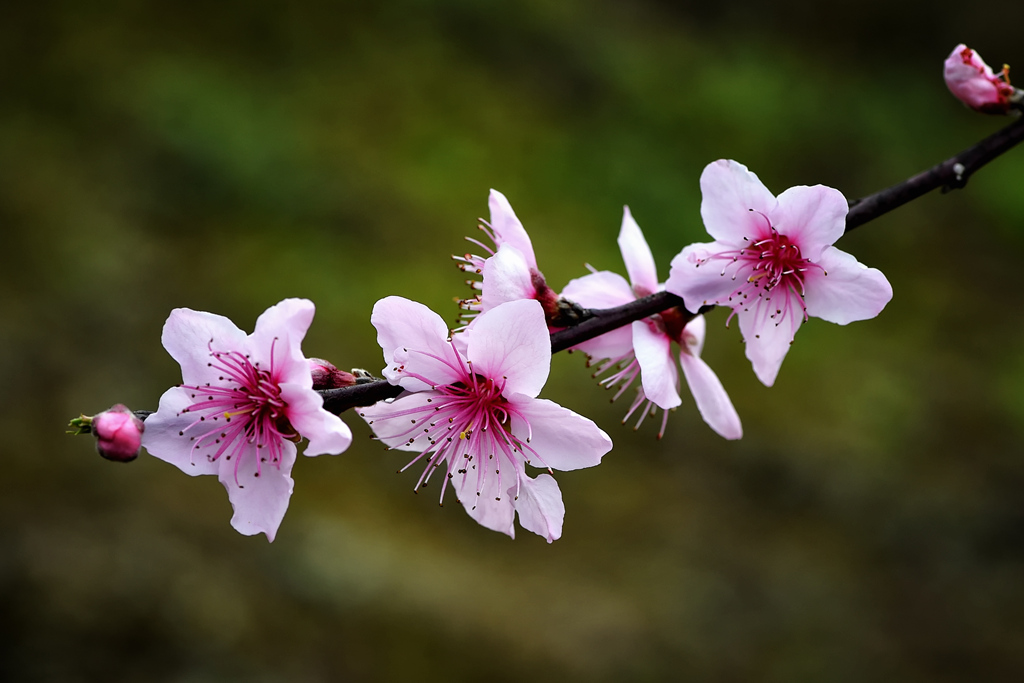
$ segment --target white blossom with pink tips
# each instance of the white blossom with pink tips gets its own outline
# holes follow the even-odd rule
[[[1009,83],[1009,67],[1004,65],[1003,69],[997,75],[976,52],[961,43],[952,52],[944,63],[944,78],[947,86],[953,95],[966,105],[978,111],[991,114],[1006,114],[1010,109],[1012,102],[1021,100],[1021,93]]]
[[[679,361],[702,418],[717,433],[727,439],[741,439],[742,427],[738,416],[718,377],[700,357],[707,327],[702,315],[685,323],[678,310],[674,309],[637,321],[573,347],[596,359],[608,359],[596,370],[598,375],[617,365],[618,371],[601,381],[609,388],[622,383],[614,398],[620,397],[640,374],[641,386],[623,422],[627,420],[641,407],[637,428],[656,405],[663,410],[659,439],[665,431],[668,411],[683,403],[679,393],[679,376],[672,347],[673,341],[680,346]],[[629,208],[625,207],[618,243],[631,281],[609,271],[595,272],[570,282],[562,292],[562,296],[587,308],[596,309],[617,307],[662,290],[664,285],[659,284],[653,255]]]
[[[549,374],[551,354],[549,335],[540,304],[530,299],[504,303],[480,314],[466,331],[450,337],[444,321],[426,306],[394,295],[378,301],[371,316],[387,365],[383,372],[390,382],[411,392],[361,411],[378,438],[390,448],[418,453],[402,470],[420,463],[424,468],[415,488],[424,487],[436,471],[442,471],[441,502],[449,484],[469,514],[482,525],[515,538],[514,517],[518,513],[520,526],[553,541],[561,536],[564,513],[563,498],[550,470],[572,470],[597,465],[613,445],[609,437],[590,420],[550,401],[537,398]],[[526,472],[527,465],[548,470],[532,479]]]
[[[811,315],[840,325],[877,316],[892,297],[892,288],[882,272],[862,265],[851,255],[831,246],[844,232],[848,203],[839,191],[822,185],[791,187],[776,198],[747,167],[732,160],[720,160],[707,165],[700,179],[702,194],[701,214],[707,231],[715,241],[690,245],[673,259],[666,289],[682,298],[691,312],[708,303],[730,307],[737,318],[746,344],[746,354],[761,382],[771,387],[800,325]]]
[[[314,304],[305,299],[287,299],[268,309],[258,318],[254,333],[247,335],[224,316],[182,308],[173,310],[164,327],[161,342],[182,368],[183,384],[164,392],[157,412],[146,419],[143,444],[151,454],[174,465],[189,475],[216,475],[227,490],[234,513],[230,524],[245,536],[263,533],[272,542],[288,506],[294,485],[290,474],[296,458],[296,444],[303,436],[309,440],[304,455],[339,454],[351,444],[351,432],[339,417],[323,409],[321,396],[312,389],[311,367],[299,348],[314,315]]]

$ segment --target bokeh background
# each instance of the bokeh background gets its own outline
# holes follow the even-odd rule
[[[180,372],[159,344],[161,325],[174,306],[219,312],[249,330],[261,310],[287,296],[310,297],[319,309],[303,350],[350,368],[383,365],[368,315],[375,300],[393,294],[415,298],[455,320],[454,298],[468,292],[449,255],[463,252],[492,186],[506,193],[532,236],[542,269],[556,289],[593,266],[623,271],[615,240],[626,203],[651,241],[663,278],[674,253],[703,238],[697,181],[704,164],[723,156],[743,161],[774,190],[823,182],[855,198],[899,181],[981,139],[1005,123],[962,108],[943,87],[941,63],[957,42],[968,42],[992,64],[1023,64],[1021,3],[846,2],[698,3],[592,1],[80,2],[70,0],[9,6],[0,25],[0,463],[0,678],[11,681],[664,680],[713,681],[1012,681],[1024,675],[1024,321],[1018,294],[1024,235],[1024,149],[1000,157],[957,193],[930,195],[859,229],[839,245],[889,275],[896,297],[877,320],[841,327],[815,320],[803,326],[772,390],[757,383],[723,311],[710,313],[706,358],[729,390],[746,427],[742,442],[723,442],[702,423],[687,394],[660,443],[653,423],[636,432],[619,424],[628,402],[610,405],[577,355],[558,354],[545,395],[595,419],[617,443],[600,467],[558,476],[567,508],[564,537],[552,545],[524,531],[514,541],[478,526],[453,502],[411,493],[416,474],[395,475],[407,456],[385,452],[355,415],[345,415],[357,438],[347,454],[298,461],[295,494],[276,543],[235,534],[225,493],[213,478],[192,479],[146,454],[129,466],[102,461],[88,438],[64,435],[66,419],[120,402],[149,409]]]

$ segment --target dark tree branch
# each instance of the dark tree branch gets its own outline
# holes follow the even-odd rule
[[[846,232],[850,231],[931,191],[942,187],[944,191],[963,188],[970,176],[986,164],[1024,140],[1024,117],[986,138],[977,144],[925,171],[903,182],[868,196],[851,202],[846,224]]]

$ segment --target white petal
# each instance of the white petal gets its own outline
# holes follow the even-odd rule
[[[438,315],[422,304],[398,296],[389,296],[375,303],[370,321],[378,331],[378,342],[382,347],[386,364],[383,374],[393,384],[399,384],[410,391],[419,391],[429,389],[431,385],[449,384],[459,380],[458,360],[448,338],[448,328]],[[428,378],[429,383],[409,376],[409,372]],[[403,364],[406,370],[398,369]]]
[[[735,245],[742,245],[744,237],[750,237],[761,229],[764,220],[759,214],[769,215],[776,206],[775,198],[754,173],[750,172],[745,166],[735,161],[722,159],[711,163],[703,171],[700,180],[702,194],[701,215],[708,233],[716,240]]]
[[[480,296],[481,303],[480,310],[487,311],[505,302],[527,299],[535,299],[536,289],[533,283],[530,267],[520,251],[514,246],[506,244],[501,246],[496,253],[485,261],[482,271],[482,290]]]
[[[770,317],[779,307],[776,301],[767,302],[759,297],[745,309],[738,310],[737,315],[746,346],[746,356],[751,362],[755,373],[761,382],[767,386],[772,386],[802,320],[802,309],[794,303],[794,311],[788,311],[785,316]]]
[[[469,515],[484,527],[515,537],[514,524],[515,510],[513,496],[509,491],[509,483],[515,484],[515,474],[510,470],[501,478],[495,471],[499,459],[490,460],[480,459],[477,466],[487,468],[482,477],[480,470],[469,467],[464,474],[456,473],[451,481],[461,502]]]
[[[281,460],[280,467],[259,461],[254,448],[229,460],[223,457],[218,461],[220,465],[219,479],[226,489],[234,511],[231,523],[236,530],[245,535],[265,533],[269,541],[273,541],[288,506],[293,487],[293,481],[290,475],[296,456],[296,446],[290,442],[284,440],[281,444]]]
[[[733,305],[728,299],[740,283],[734,280],[731,273],[723,271],[723,266],[727,261],[713,259],[714,254],[733,249],[718,242],[692,244],[684,248],[682,252],[672,259],[669,279],[665,284],[666,290],[683,298],[685,306],[690,312],[695,312],[705,304]]]
[[[845,229],[845,221],[848,210],[848,203],[844,196],[836,189],[821,185],[811,186],[798,186],[789,188],[778,197],[778,208],[768,217],[778,232],[790,238],[792,242],[800,248],[802,257],[815,261],[820,257],[823,251],[841,237]]]
[[[357,409],[360,415],[368,424],[380,441],[392,449],[421,452],[431,446],[424,430],[428,425],[440,394],[432,391],[424,391],[404,395],[390,401],[381,401],[369,407]]]
[[[551,358],[550,338],[540,302],[531,299],[508,302],[478,315],[471,328],[464,333],[467,340],[467,357],[472,363],[473,371],[498,382],[505,382],[504,396],[520,393],[535,397],[543,387],[549,374]]]
[[[831,246],[822,255],[818,262],[825,272],[814,270],[808,271],[805,283],[806,294],[805,303],[809,314],[834,323],[843,324],[872,318],[878,315],[891,299],[893,294],[892,287],[886,278],[879,270],[867,267],[860,263],[852,255]]]
[[[626,205],[620,232],[618,242],[634,291],[646,296],[659,291],[658,280],[654,258],[641,230]]]
[[[592,421],[547,399],[532,399],[522,395],[508,397],[512,407],[512,433],[526,444],[525,456],[533,467],[547,467],[565,471],[594,466],[600,463],[602,456],[612,449],[612,440]]]
[[[513,503],[518,514],[520,525],[525,529],[544,537],[550,543],[561,537],[565,509],[560,490],[554,478],[547,474],[541,474],[535,480],[523,476],[518,497]]]
[[[181,365],[184,384],[198,385],[208,381],[208,376],[219,372],[209,367],[211,342],[214,350],[223,351],[240,350],[246,348],[246,335],[229,318],[211,313],[182,308],[172,310],[163,328],[162,343],[170,355]]]
[[[333,414],[322,408],[323,400],[321,396],[310,388],[288,383],[280,385],[282,399],[288,404],[286,414],[291,425],[309,442],[304,452],[305,456],[312,456],[326,454],[338,454],[346,450],[351,443],[352,437],[351,431],[339,416]]]
[[[652,324],[645,321],[636,321],[631,324],[634,350],[641,369],[641,380],[644,393],[649,400],[663,409],[670,409],[680,405],[681,401],[678,391],[678,372],[671,347],[671,340],[668,335],[655,329]]]
[[[498,238],[498,246],[508,244],[516,248],[523,256],[529,268],[537,269],[537,265],[531,241],[522,224],[517,217],[506,197],[499,191],[492,189],[489,196],[490,224]]]
[[[738,439],[742,437],[742,429],[739,417],[718,377],[702,359],[683,351],[679,356],[685,378],[696,403],[699,412],[706,423],[717,433],[727,439]]]
[[[142,435],[142,444],[150,454],[177,467],[187,474],[193,476],[218,473],[220,467],[216,461],[211,461],[205,456],[192,455],[193,442],[188,435],[181,434],[196,418],[192,413],[179,414],[193,403],[188,390],[180,387],[172,387],[161,396],[157,412],[144,421],[145,428]]]

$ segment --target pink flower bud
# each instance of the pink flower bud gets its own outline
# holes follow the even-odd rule
[[[128,462],[137,458],[141,445],[141,440],[144,429],[144,423],[122,404],[116,404],[108,410],[93,417],[91,424],[92,432],[97,436],[97,449],[100,455],[109,460],[123,462]]]
[[[954,96],[973,109],[984,113],[995,114],[1006,114],[1013,102],[1019,99],[1016,89],[1009,84],[1009,67],[1005,65],[999,74],[995,74],[976,52],[960,43],[953,51],[944,63],[944,76],[947,86]]]
[[[313,389],[318,390],[339,388],[354,385],[357,381],[356,376],[348,372],[341,370],[326,360],[309,357],[308,361],[313,381]]]

